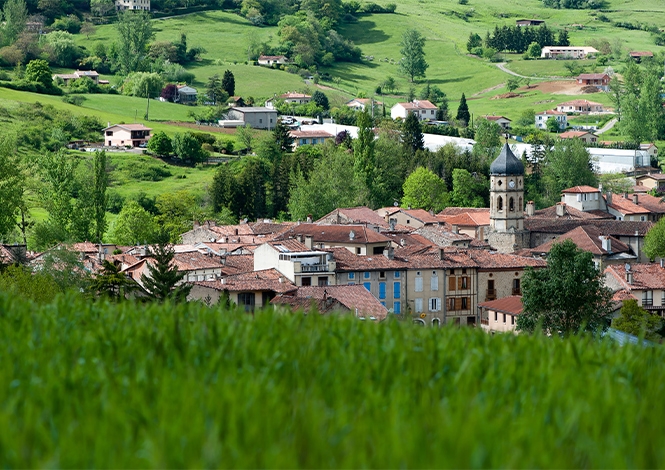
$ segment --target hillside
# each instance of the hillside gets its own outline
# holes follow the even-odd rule
[[[176,467],[269,468],[661,468],[665,463],[661,447],[665,361],[662,347],[618,346],[609,340],[575,337],[564,340],[540,336],[490,335],[473,328],[421,328],[406,322],[361,322],[352,317],[234,312],[193,303],[181,306],[125,303],[113,305],[66,296],[42,306],[0,294],[0,347],[7,353],[0,356],[0,446],[2,467],[117,468]]]

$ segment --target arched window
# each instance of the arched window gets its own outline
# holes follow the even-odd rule
[[[509,200],[509,210],[510,212],[514,212],[515,210],[514,202],[514,198],[512,197],[510,197]]]
[[[503,211],[503,199],[500,195],[497,199],[497,210],[499,211]]]
[[[440,319],[438,318],[433,318],[432,321],[432,326],[440,327]]]
[[[523,210],[523,200],[521,196],[519,198],[519,203],[518,210],[521,211]]]
[[[413,323],[418,325],[421,326],[426,326],[426,324],[424,320],[419,318],[417,318],[413,320]]]

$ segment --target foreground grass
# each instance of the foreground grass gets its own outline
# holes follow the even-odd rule
[[[508,335],[489,336],[472,329],[424,329],[396,322],[376,324],[345,318],[260,313],[254,316],[193,305],[179,307],[129,304],[114,306],[66,298],[41,307],[0,295],[0,463],[4,467],[269,467],[273,468],[442,467],[663,467],[665,451],[659,443],[664,433],[665,354],[662,348],[623,347],[586,338],[564,340]]]

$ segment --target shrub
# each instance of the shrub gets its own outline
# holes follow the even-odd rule
[[[64,95],[62,99],[63,102],[77,106],[81,106],[86,99],[84,96],[76,95]]]

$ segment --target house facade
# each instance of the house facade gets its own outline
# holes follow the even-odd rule
[[[503,116],[490,116],[488,115],[484,117],[489,121],[494,122],[495,122],[501,126],[501,128],[505,130],[510,128],[511,126],[511,120]]]
[[[115,0],[115,6],[117,11],[132,10],[141,10],[150,11],[150,0]]]
[[[187,104],[189,105],[197,103],[197,90],[191,87],[184,85],[177,85],[177,91],[176,95],[175,102],[182,104]]]
[[[611,289],[616,292],[624,291],[628,298],[635,298],[639,306],[656,315],[663,317],[665,316],[665,265],[662,261],[659,263],[629,263],[609,266],[604,270],[605,278],[605,284]]]
[[[552,59],[585,59],[598,53],[598,50],[592,47],[570,46],[546,46],[542,48],[541,54],[541,58]]]
[[[594,86],[602,91],[608,91],[611,78],[608,74],[604,73],[590,73],[588,74],[580,74],[576,79],[578,85],[583,86]]]
[[[437,106],[427,100],[415,100],[412,102],[395,104],[391,109],[391,117],[393,120],[398,118],[405,119],[410,114],[416,115],[420,121],[429,120],[436,120],[436,116]]]
[[[548,110],[543,112],[535,114],[535,124],[536,128],[546,130],[547,128],[547,122],[551,116],[556,120],[559,126],[559,130],[564,130],[568,127],[567,114],[554,110]]]
[[[138,147],[146,143],[150,138],[151,129],[141,124],[117,124],[103,129],[104,135],[104,145],[111,147]]]
[[[586,100],[571,100],[557,105],[556,110],[560,112],[567,113],[577,113],[581,114],[596,113],[604,112],[604,108],[603,104],[590,101]]]
[[[561,133],[558,137],[561,139],[577,139],[581,140],[586,144],[593,144],[598,142],[598,137],[594,134],[590,132],[580,131],[568,131]]]
[[[280,65],[285,65],[291,62],[289,60],[286,56],[282,55],[271,56],[265,55],[260,55],[257,61],[259,65],[267,66]]]
[[[334,139],[335,136],[327,132],[320,130],[293,130],[288,132],[293,139],[293,148],[295,149],[303,145],[312,145],[323,144],[327,140]]]
[[[336,264],[331,254],[325,251],[311,249],[296,240],[284,240],[277,242],[267,242],[256,248],[254,252],[254,271],[270,269],[275,269],[296,286],[326,286],[335,284],[335,272]]]
[[[70,74],[54,74],[53,77],[54,80],[59,79],[63,81],[65,86],[68,86],[71,82],[80,78],[86,77],[91,79],[95,84],[100,84],[99,75],[96,71],[83,71],[77,70]]]
[[[241,122],[245,125],[249,124],[252,128],[272,130],[276,126],[277,118],[277,111],[266,107],[235,107],[230,109],[227,115],[231,121],[237,121]]]
[[[519,295],[514,295],[482,303],[478,305],[481,327],[483,330],[493,334],[496,333],[516,332],[516,320],[523,310],[522,297]]]

